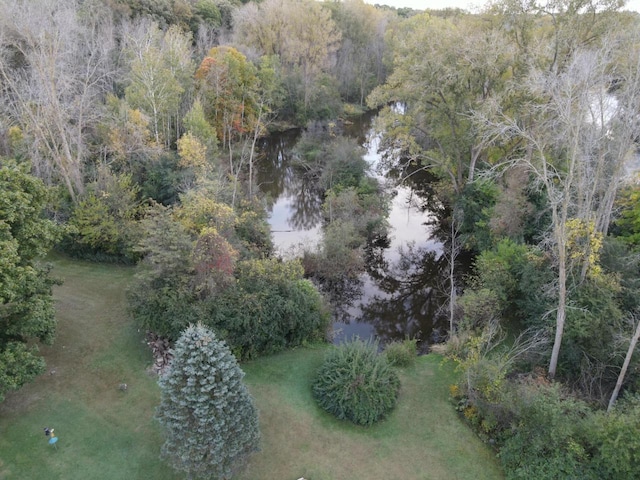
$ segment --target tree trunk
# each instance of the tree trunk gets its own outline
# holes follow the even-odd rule
[[[450,333],[449,334],[450,338],[455,332],[454,319],[456,299],[456,291],[454,279],[454,261],[450,261],[450,271],[449,275],[450,289],[449,312]]]
[[[449,320],[450,326],[449,337],[451,338],[455,332],[455,327],[454,322],[456,299],[455,268],[455,261],[459,252],[460,247],[457,242],[457,236],[458,232],[456,226],[455,214],[451,222],[451,241],[449,261],[449,285],[450,289],[449,294]]]
[[[251,201],[253,198],[253,162],[257,140],[259,136],[262,119],[263,103],[261,103],[260,106],[257,120],[256,121],[249,158],[249,197]]]
[[[625,376],[637,343],[640,337],[640,321],[638,321],[635,332],[632,338],[622,367],[615,387],[610,399],[607,410],[607,413],[611,411],[617,399],[619,392],[624,381]]]
[[[566,263],[563,254],[559,261],[558,284],[558,301],[556,323],[556,329],[555,336],[549,368],[548,375],[552,380],[555,377],[565,322],[566,314]]]

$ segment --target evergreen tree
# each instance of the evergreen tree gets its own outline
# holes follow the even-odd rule
[[[156,416],[166,429],[166,441],[162,448],[162,455],[175,468],[186,472],[189,479],[227,479],[244,464],[251,453],[257,451],[260,437],[257,412],[250,396],[242,380],[244,374],[225,343],[216,339],[212,331],[199,324],[189,326],[175,344],[174,355],[170,368],[160,379],[162,398]]]

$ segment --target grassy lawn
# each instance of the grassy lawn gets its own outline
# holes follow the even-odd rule
[[[362,480],[417,479],[434,480],[473,479],[478,480],[503,478],[494,454],[460,421],[448,400],[448,388],[454,379],[452,369],[442,365],[441,358],[434,355],[420,357],[415,365],[401,374],[402,385],[398,405],[389,418],[372,427],[360,427],[336,419],[315,406],[310,392],[310,378],[321,363],[325,352],[325,348],[292,351],[243,365],[249,385],[259,407],[263,439],[262,452],[254,457],[241,479],[296,479],[302,476],[311,480],[330,480],[355,479]]]
[[[143,336],[132,325],[125,312],[125,288],[132,276],[132,269],[56,259],[54,274],[64,280],[64,285],[55,288],[59,324],[56,344],[41,348],[48,365],[46,373],[0,404],[0,479],[33,479],[41,477],[66,480],[145,479],[169,480],[182,478],[159,461],[158,456],[163,437],[152,417],[160,396],[155,378],[146,372],[152,357],[143,342]],[[322,360],[326,348],[318,347],[287,352],[244,365],[247,382],[260,410],[263,448],[251,461],[238,480],[294,480],[302,476],[310,480],[337,479],[501,479],[502,475],[494,456],[459,420],[447,400],[448,386],[453,377],[450,369],[440,366],[440,358],[433,356],[421,357],[415,367],[403,373],[399,406],[389,419],[372,428],[360,428],[336,420],[318,409],[312,401],[309,386],[311,376]],[[54,427],[59,438],[57,449],[49,445],[43,431],[44,426]],[[119,390],[119,383],[128,383],[127,393]]]
[[[160,430],[153,420],[154,407],[158,401],[158,390],[155,379],[145,372],[152,359],[140,333],[132,326],[125,312],[125,287],[132,276],[133,269],[56,259],[54,275],[64,280],[64,285],[55,288],[58,317],[58,333],[54,346],[41,348],[47,363],[47,372],[33,383],[10,395],[0,407],[0,479],[34,479],[44,477],[58,479],[177,479],[158,460],[158,453],[162,440]],[[48,444],[42,429],[47,426],[54,428],[59,438],[57,449]],[[118,390],[119,383],[128,383],[127,393]]]

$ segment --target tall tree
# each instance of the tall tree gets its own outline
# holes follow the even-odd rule
[[[551,215],[550,232],[543,242],[554,258],[557,277],[555,288],[557,298],[555,339],[548,373],[552,378],[556,372],[565,323],[570,282],[583,282],[589,272],[593,272],[600,238],[607,233],[614,200],[640,133],[640,120],[634,110],[640,101],[640,57],[636,48],[628,48],[624,43],[637,41],[637,31],[627,39],[610,35],[598,47],[577,49],[559,72],[532,66],[523,84],[529,98],[535,99],[513,115],[502,111],[503,119],[493,125],[494,130],[512,139],[517,138],[527,144],[517,161],[528,168],[545,194]],[[616,53],[622,47],[630,54],[624,62],[619,61]],[[486,126],[491,122],[484,116],[479,120]]]
[[[202,104],[199,99],[196,98],[192,106],[183,119],[183,124],[185,132],[196,138],[206,149],[206,158],[209,163],[213,163],[217,153],[218,146],[216,132],[212,126],[208,122]]]
[[[183,97],[191,92],[192,77],[195,67],[191,59],[191,38],[178,27],[173,26],[163,33],[155,23],[144,20],[136,24],[125,34],[126,50],[130,59],[130,71],[128,77],[128,85],[125,90],[127,102],[133,107],[140,109],[149,115],[156,143],[163,144],[168,147],[180,137],[181,121],[186,111],[182,111]]]
[[[405,160],[404,168],[419,166],[447,179],[455,192],[459,194],[465,184],[473,181],[477,163],[485,154],[490,139],[472,125],[470,114],[488,104],[501,91],[509,74],[513,57],[513,49],[500,30],[489,20],[464,16],[446,20],[423,14],[408,19],[395,30],[391,43],[394,50],[394,69],[384,85],[375,89],[367,100],[370,106],[384,106],[394,102],[395,108],[386,107],[382,116],[383,145],[387,150],[401,153],[392,157]]]
[[[173,352],[174,356],[169,369],[159,380],[162,398],[157,411],[157,417],[166,430],[166,440],[162,448],[162,454],[174,468],[186,472],[189,479],[229,479],[235,471],[244,465],[250,454],[258,450],[260,437],[257,411],[243,381],[244,374],[225,343],[217,340],[213,332],[201,325],[193,325],[187,328],[176,343]]]
[[[90,154],[87,136],[102,115],[101,102],[105,92],[109,91],[115,70],[112,61],[114,37],[110,13],[95,2],[82,2],[78,0],[1,0],[0,7],[3,13],[0,19],[0,76],[3,86],[1,94],[2,106],[15,124],[20,126],[29,140],[29,152],[35,172],[43,179],[62,182],[73,201],[83,192],[85,163]]]
[[[152,132],[149,127],[149,117],[138,109],[132,109],[126,101],[110,94],[106,99],[106,109],[107,113],[100,130],[104,134],[101,141],[103,158],[108,161],[113,170],[134,172],[143,165],[158,157],[162,151],[160,146],[156,143]]]
[[[52,222],[43,218],[42,211],[47,199],[46,190],[42,182],[27,173],[25,166],[2,162],[0,166],[0,402],[7,391],[18,388],[44,371],[44,360],[38,355],[34,340],[52,343],[55,332],[55,314],[52,295],[53,280],[48,275],[49,269],[37,262],[46,253],[55,240],[55,230]]]
[[[498,13],[505,30],[517,47],[521,55],[515,67],[526,69],[531,66],[551,72],[559,72],[564,69],[576,50],[596,45],[600,37],[613,29],[617,11],[626,3],[620,0],[500,0],[489,4],[489,10],[493,13]]]
[[[310,0],[267,0],[258,4],[252,2],[239,9],[234,16],[234,34],[236,43],[257,51],[261,55],[275,55],[279,57],[284,68],[290,73],[295,73],[300,76],[303,86],[303,103],[305,108],[309,106],[314,82],[321,73],[327,72],[340,43],[341,36],[333,21],[329,10],[323,7],[321,3]]]
[[[203,101],[206,116],[217,132],[218,138],[224,148],[231,150],[231,143],[239,137],[252,129],[256,119],[258,84],[257,69],[246,57],[235,48],[226,46],[212,48],[202,62],[195,75]]]
[[[233,179],[233,194],[232,205],[235,205],[239,176],[245,165],[249,167],[248,191],[251,198],[253,191],[253,166],[257,141],[259,137],[265,133],[267,124],[273,119],[273,111],[281,100],[281,84],[277,56],[262,56],[258,68],[235,48],[226,46],[213,47],[203,60],[196,74],[197,85],[205,107],[205,114],[217,132],[218,138],[229,154],[229,171]]]
[[[367,96],[373,88],[384,81],[386,70],[383,60],[386,51],[384,37],[389,20],[389,16],[379,9],[360,0],[348,0],[327,4],[333,11],[333,19],[341,33],[342,41],[336,56],[336,63],[333,69],[340,86],[340,91],[344,98],[363,105]]]
[[[227,149],[229,160],[229,172],[233,181],[233,194],[232,205],[235,206],[239,176],[246,161],[253,158],[255,142],[247,142],[251,134],[257,140],[257,133],[261,131],[260,123],[259,82],[256,67],[241,53],[233,47],[222,46],[212,48],[208,56],[204,58],[196,74],[199,90],[204,99],[205,111],[216,131],[223,148]],[[234,143],[241,146],[239,155],[234,155]]]

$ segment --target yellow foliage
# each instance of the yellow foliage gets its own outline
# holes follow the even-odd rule
[[[449,388],[450,396],[455,399],[456,397],[457,399],[460,395],[460,389],[458,385],[453,384],[449,386]]]
[[[566,221],[567,237],[567,246],[569,257],[573,260],[586,261],[588,266],[588,274],[594,278],[601,276],[602,271],[599,265],[600,254],[603,244],[603,234],[597,231],[593,221],[587,221],[577,218]]]
[[[475,420],[478,416],[478,410],[475,406],[471,405],[465,408],[463,412],[465,418],[469,420]]]
[[[23,141],[24,137],[23,133],[20,127],[13,125],[8,130],[8,135],[10,144],[13,149]]]
[[[457,352],[451,353],[451,358],[456,362],[458,371],[464,372],[465,379],[462,388],[466,390],[461,395],[467,395],[469,387],[473,389],[485,399],[492,402],[499,402],[508,370],[505,366],[508,362],[508,358],[496,352],[491,352],[496,333],[487,328],[479,335],[472,335],[465,339]]]
[[[150,132],[148,132],[149,121],[147,116],[142,112],[138,109],[129,109],[127,113],[128,115],[128,122],[133,126],[135,130],[144,131],[146,130],[150,136]]]
[[[178,153],[180,157],[179,165],[184,168],[204,168],[206,165],[206,157],[207,147],[200,142],[195,136],[188,132],[179,139],[177,143]]]
[[[190,231],[199,235],[208,227],[214,227],[221,235],[225,235],[234,227],[236,219],[233,209],[227,205],[218,202],[203,192],[199,191],[192,191],[182,197],[181,206],[175,210],[177,219]]]
[[[144,113],[137,109],[131,109],[123,105],[116,104],[115,108],[119,109],[118,118],[114,126],[110,127],[108,134],[108,145],[111,151],[120,158],[124,159],[133,153],[151,148],[153,142],[149,128],[149,119]]]

